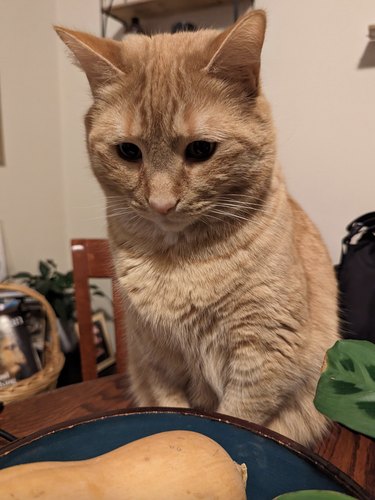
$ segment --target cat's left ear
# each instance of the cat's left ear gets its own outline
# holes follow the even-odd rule
[[[228,81],[234,81],[243,83],[251,96],[256,94],[259,86],[260,58],[265,35],[266,25],[266,16],[264,10],[256,10],[250,11],[240,18],[238,22],[220,34],[213,42],[210,48],[213,53],[210,61],[204,70],[210,74]]]
[[[121,55],[122,43],[109,39],[100,38],[86,33],[75,31],[57,26],[53,27],[62,40],[72,52],[79,67],[86,73],[92,92],[94,95],[101,85],[110,79],[115,78],[124,74],[124,67]]]

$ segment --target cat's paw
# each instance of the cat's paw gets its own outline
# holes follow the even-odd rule
[[[162,399],[158,401],[158,406],[164,407],[181,408],[190,408],[190,405],[188,401],[184,398],[182,398],[177,396],[175,397],[167,397]]]

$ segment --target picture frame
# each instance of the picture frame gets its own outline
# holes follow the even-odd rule
[[[107,368],[115,363],[115,357],[114,352],[105,317],[102,311],[97,313],[93,314],[92,318],[93,330],[93,334],[97,339],[95,343],[97,350],[97,371],[100,372]]]
[[[102,371],[115,363],[115,355],[108,329],[106,319],[104,313],[99,311],[99,312],[92,314],[92,321],[94,341],[96,347],[97,353],[96,359],[97,369],[98,374]],[[76,322],[76,330],[79,338],[79,328]]]
[[[16,293],[0,293],[0,387],[5,387],[14,384],[23,379],[30,377],[42,369],[41,361],[33,343],[30,333],[25,323],[23,314],[20,307],[23,298]]]
[[[48,339],[49,327],[48,321],[45,310],[40,302],[30,297],[24,296],[21,301],[19,309],[30,337],[33,350],[38,354],[41,364],[44,365],[45,361],[45,353],[46,343]]]

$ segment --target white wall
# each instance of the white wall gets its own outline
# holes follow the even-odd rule
[[[339,259],[341,238],[344,234],[346,225],[354,218],[366,212],[375,210],[375,146],[375,43],[369,44],[367,36],[368,25],[375,23],[375,6],[373,0],[316,0],[312,2],[305,0],[258,0],[257,5],[268,9],[269,22],[263,62],[264,89],[272,104],[278,131],[280,157],[290,190],[303,206],[319,227],[335,261]],[[357,68],[366,49],[372,56],[373,66],[366,69]]]
[[[63,266],[67,264],[67,248],[61,184],[62,170],[60,144],[58,81],[56,54],[57,41],[50,28],[54,15],[54,2],[43,0],[32,2],[28,0],[0,0],[0,76],[6,167],[0,167],[0,217],[5,241],[9,272],[35,269],[38,259],[53,258]]]
[[[90,170],[85,141],[84,116],[91,103],[91,97],[88,83],[85,74],[72,64],[70,54],[63,43],[58,39],[57,53],[59,68],[59,100],[61,127],[61,156],[63,177],[64,204],[67,239],[83,237],[106,237],[106,231],[104,207],[104,199],[100,189]],[[90,32],[99,36],[101,23],[99,7],[99,3],[91,0],[56,0],[57,9],[55,23],[59,25]]]
[[[3,222],[8,255],[12,270],[32,269],[40,257],[53,257],[64,266],[70,265],[69,239],[73,237],[105,237],[104,203],[102,195],[90,171],[84,141],[83,116],[90,103],[89,89],[84,75],[70,63],[62,44],[51,30],[52,22],[100,35],[99,2],[91,0],[3,0],[0,4],[0,42],[2,98],[7,166],[0,169],[0,218]],[[346,224],[357,215],[375,209],[371,190],[375,180],[375,150],[373,146],[375,127],[372,117],[375,109],[375,67],[358,70],[358,64],[367,46],[367,25],[375,22],[374,0],[257,0],[256,5],[268,9],[269,24],[263,62],[264,88],[272,103],[279,137],[280,157],[290,189],[320,228],[334,259],[338,260],[340,241]],[[200,25],[223,26],[233,21],[230,7],[221,8],[176,16],[164,20],[163,24],[144,23],[147,28],[166,29],[177,20],[193,21]],[[121,29],[114,20],[108,23],[108,34],[113,35]]]

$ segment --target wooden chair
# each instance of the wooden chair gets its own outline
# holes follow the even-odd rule
[[[89,278],[112,278],[113,302],[113,309],[116,343],[116,372],[125,373],[126,367],[125,331],[123,321],[123,315],[122,298],[115,275],[108,241],[104,239],[72,239],[71,246],[73,265],[73,273],[75,289],[76,309],[80,335],[80,347],[82,370],[82,376],[84,381],[97,378],[96,358],[93,331],[89,283]]]

